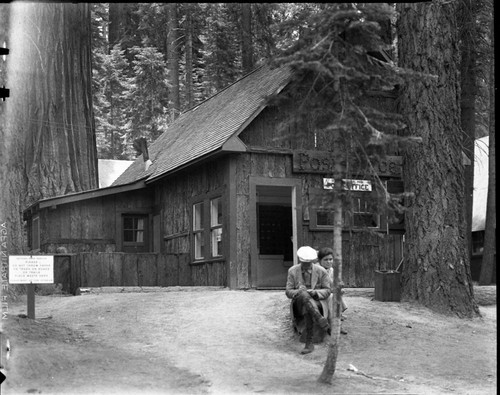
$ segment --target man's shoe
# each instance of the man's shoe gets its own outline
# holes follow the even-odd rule
[[[323,317],[322,317],[318,320],[318,324],[326,333],[327,331],[328,335],[331,335],[331,329],[329,323],[327,319]]]
[[[342,328],[341,327],[340,333],[344,335],[346,335],[348,332]]]
[[[307,354],[312,353],[314,349],[314,345],[311,343],[306,343],[305,347],[304,348],[300,353],[303,354]]]

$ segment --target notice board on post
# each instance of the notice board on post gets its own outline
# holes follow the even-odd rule
[[[50,284],[54,282],[54,255],[39,255],[35,256],[27,255],[9,255],[9,284]]]

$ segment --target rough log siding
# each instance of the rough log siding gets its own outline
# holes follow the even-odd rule
[[[402,235],[398,234],[384,234],[374,235],[363,232],[352,232],[352,234],[345,232],[343,236],[342,249],[342,260],[343,276],[342,280],[347,287],[374,287],[374,270],[395,270],[399,264],[402,257],[401,253]],[[304,232],[310,234],[310,245],[316,248],[333,245],[332,231],[309,231],[307,226],[304,226]]]
[[[239,136],[242,141],[248,146],[284,148],[293,149],[314,149],[314,135],[308,130],[311,129],[297,124],[283,126],[285,121],[289,122],[288,112],[295,109],[290,109],[274,107],[266,107]]]
[[[301,202],[303,211],[302,220],[302,226],[299,230],[304,244],[319,248],[325,246],[331,246],[333,242],[333,231],[313,231],[309,228],[310,222],[310,202],[312,198],[311,188],[322,188],[323,182],[323,174],[298,174],[292,172],[292,155],[251,153],[239,155],[236,166],[237,175],[237,223],[236,227],[237,231],[237,288],[244,288],[250,286],[250,255],[251,249],[249,207],[250,198],[249,181],[249,176],[261,176],[273,178],[302,178]],[[347,287],[374,287],[374,270],[379,269],[395,269],[401,258],[401,234],[388,235],[381,233],[377,236],[364,232],[354,232],[350,235],[344,231],[343,250],[343,280]]]
[[[224,260],[209,262],[194,266],[190,264],[190,254],[167,254],[145,253],[130,254],[126,253],[100,253],[80,253],[61,256],[56,256],[55,273],[55,282],[63,284],[63,289],[73,294],[78,287],[132,286],[227,286],[227,279],[226,264]]]
[[[160,202],[162,221],[162,241],[164,236],[176,236],[166,240],[163,244],[162,252],[170,254],[185,253],[190,253],[190,239],[189,237],[191,229],[191,201],[198,196],[201,198],[208,193],[218,190],[221,190],[224,194],[227,161],[223,159],[221,160],[215,160],[199,166],[194,167],[188,171],[183,171],[164,182],[158,189],[160,196]]]
[[[124,286],[135,286],[139,285],[138,268],[137,269],[138,261],[138,254],[124,254],[122,262],[122,280]]]
[[[43,209],[40,213],[40,244],[42,252],[55,253],[58,247],[65,247],[68,252],[114,252],[116,248],[116,232],[121,231],[120,224],[116,222],[116,213],[123,211],[153,209],[153,193],[148,189],[120,194],[100,197],[59,205],[52,209]]]
[[[237,288],[250,288],[250,279],[251,275],[250,270],[251,241],[250,230],[249,201],[249,195],[247,191],[247,194],[237,194],[236,202],[237,206],[236,217],[237,222],[236,247],[237,252],[236,267],[237,278],[236,285]]]
[[[191,266],[191,271],[192,285],[197,286],[226,286],[227,280],[226,264],[225,261],[217,261],[215,262],[209,262],[197,265]]]
[[[138,254],[138,258],[137,262],[138,268],[138,281],[140,286],[154,286],[158,285],[157,280],[157,262],[158,260],[156,255],[150,254]]]

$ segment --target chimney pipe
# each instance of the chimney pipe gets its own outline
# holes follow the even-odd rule
[[[144,163],[145,165],[145,171],[147,171],[152,162],[149,158],[147,143],[147,141],[145,137],[142,137],[135,139],[133,143],[133,146],[136,151],[138,155],[142,154]]]

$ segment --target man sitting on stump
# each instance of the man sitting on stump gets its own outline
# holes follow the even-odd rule
[[[314,350],[313,339],[313,329],[315,321],[326,333],[331,336],[331,329],[327,318],[329,310],[327,301],[331,292],[330,278],[327,272],[322,266],[313,264],[317,259],[317,254],[316,250],[308,246],[304,246],[298,249],[297,254],[299,264],[293,266],[288,270],[288,274],[286,288],[286,296],[292,300],[292,310],[296,323],[305,320],[305,347],[300,354],[306,354],[310,353]]]

